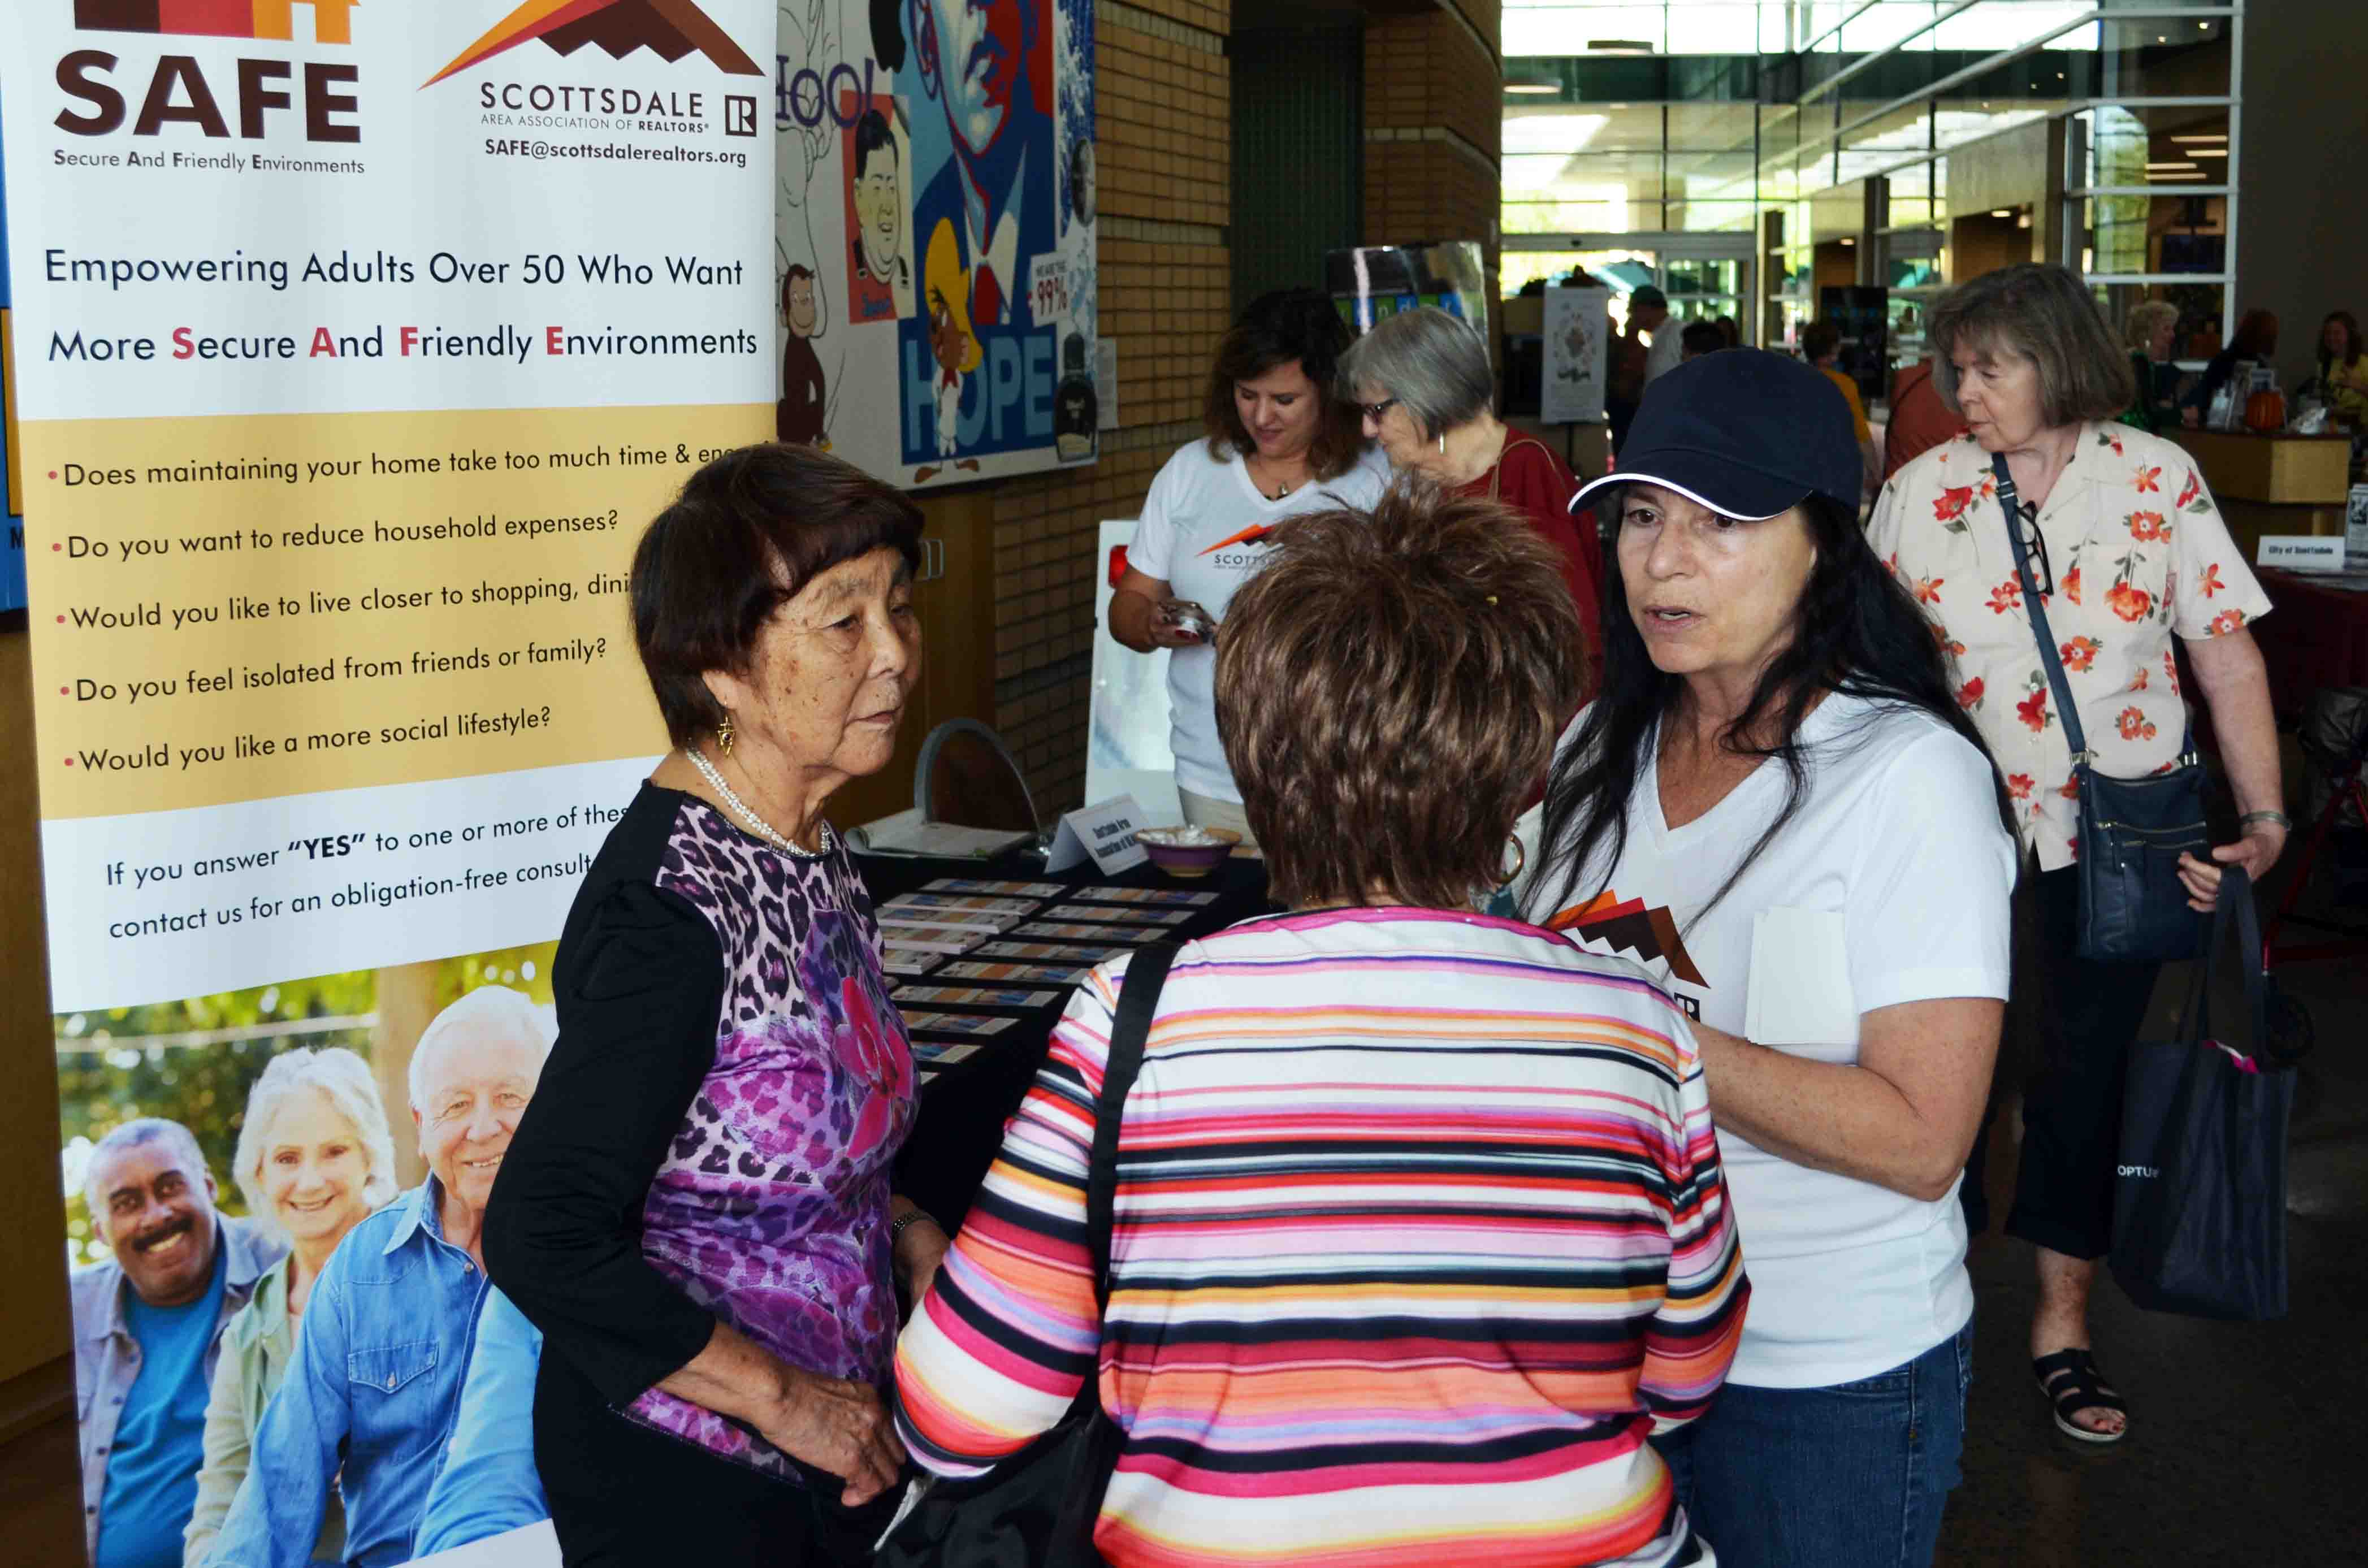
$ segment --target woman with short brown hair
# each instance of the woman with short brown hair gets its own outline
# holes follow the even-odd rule
[[[2180,862],[2192,906],[2211,909],[2225,864],[2240,864],[2256,881],[2275,861],[2286,837],[2277,745],[2263,665],[2248,626],[2270,608],[2187,453],[2173,443],[2113,421],[2133,397],[2132,366],[2082,281],[2061,267],[2029,263],[1981,277],[1946,294],[1930,312],[1936,384],[1971,433],[1927,451],[1897,472],[1876,502],[1868,539],[1919,603],[1955,665],[1957,698],[2005,775],[2028,864],[2017,894],[2016,928],[2037,933],[2037,961],[2017,963],[2014,1014],[2038,1034],[2039,1069],[2024,1089],[2022,1149],[2015,1200],[2005,1229],[2035,1246],[2040,1294],[2030,1336],[2033,1372],[2066,1436],[2100,1444],[2120,1439],[2126,1408],[2090,1355],[2086,1310],[2089,1285],[2110,1242],[2115,1148],[2126,1052],[2144,1019],[2160,965],[2078,957],[2078,788],[2070,742],[2017,568],[2018,535],[2095,772],[2127,779],[2167,770],[2192,748],[2175,645],[2206,693],[2220,755],[2241,816],[2237,840]],[[1969,1166],[1969,1220],[1979,1229],[1980,1143]],[[2000,503],[1999,460],[2020,503],[2011,517]]]
[[[970,1221],[899,1346],[899,1429],[917,1463],[942,1475],[979,1475],[1048,1427],[1098,1369],[1101,1404],[1124,1435],[1094,1537],[1113,1565],[1319,1562],[1343,1568],[1454,1561],[1668,1565],[1702,1560],[1651,1437],[1694,1419],[1724,1379],[1748,1299],[1690,1027],[1667,995],[1627,961],[1590,958],[1553,932],[1472,913],[1472,896],[1508,877],[1508,834],[1580,685],[1577,624],[1553,549],[1500,506],[1393,491],[1372,512],[1326,511],[1279,528],[1265,568],[1238,593],[1216,656],[1216,711],[1284,913],[1184,945],[1167,973],[1118,1133],[1106,1312],[1085,1246],[1086,1171],[1126,960],[1103,966],[1074,997]]]

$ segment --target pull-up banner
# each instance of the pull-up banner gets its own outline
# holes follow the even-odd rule
[[[665,744],[630,644],[622,588],[638,528],[703,458],[771,434],[771,6],[763,0],[16,0],[0,21],[9,251],[52,982],[58,1012],[124,1006],[548,939],[639,766]]]

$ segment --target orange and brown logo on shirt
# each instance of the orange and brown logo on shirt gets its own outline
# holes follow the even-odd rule
[[[1710,986],[1686,950],[1673,917],[1666,906],[1648,907],[1640,900],[1623,900],[1609,887],[1584,903],[1563,910],[1545,922],[1546,928],[1569,935],[1576,939],[1602,942],[1615,953],[1631,953],[1643,962],[1666,961],[1673,979],[1707,991]]]

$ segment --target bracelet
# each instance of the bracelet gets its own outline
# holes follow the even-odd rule
[[[2273,810],[2262,810],[2242,813],[2238,819],[2240,830],[2256,823],[2267,822],[2277,825],[2281,830],[2291,833],[2292,822],[2283,812]]]
[[[899,1243],[905,1231],[916,1223],[930,1219],[928,1213],[916,1207],[892,1221],[891,1233],[892,1249]]]

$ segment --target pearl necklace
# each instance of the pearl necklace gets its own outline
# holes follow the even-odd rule
[[[747,806],[724,780],[720,772],[698,748],[686,748],[686,755],[703,778],[721,797],[725,803],[761,840],[792,856],[810,858],[827,853],[830,847],[832,831],[826,819],[822,825],[822,847],[814,852],[801,848]]]

